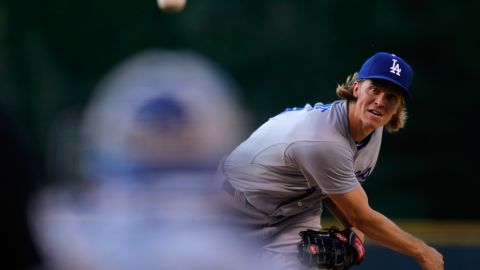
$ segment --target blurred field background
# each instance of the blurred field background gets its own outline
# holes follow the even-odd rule
[[[59,121],[81,113],[99,79],[114,66],[133,54],[148,49],[188,50],[199,53],[213,60],[231,74],[240,87],[239,99],[250,116],[250,130],[287,107],[298,106],[319,101],[326,103],[335,100],[335,86],[358,69],[364,60],[377,51],[393,52],[407,60],[414,68],[413,99],[408,105],[409,119],[405,130],[395,134],[385,134],[378,166],[365,185],[372,207],[397,220],[408,230],[439,246],[445,253],[447,269],[478,269],[473,260],[480,252],[480,218],[477,132],[480,64],[479,1],[388,1],[287,1],[283,0],[241,1],[190,0],[183,12],[174,15],[161,12],[154,1],[111,0],[63,1],[58,0],[30,1],[1,0],[0,5],[0,101],[2,160],[4,203],[7,209],[9,235],[14,236],[9,247],[19,260],[15,260],[16,269],[32,269],[42,263],[28,235],[24,213],[29,197],[45,185],[57,182],[48,157],[56,150],[49,148],[52,138],[69,139],[68,129],[60,132],[54,128]],[[368,257],[369,269],[418,269],[411,259],[372,245]]]

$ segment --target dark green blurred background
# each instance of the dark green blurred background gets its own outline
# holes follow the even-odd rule
[[[113,67],[133,54],[150,48],[191,50],[207,56],[231,74],[239,86],[241,102],[253,117],[252,129],[286,107],[298,106],[319,101],[330,102],[335,99],[334,88],[350,74],[359,69],[364,60],[377,51],[393,52],[407,60],[414,68],[413,99],[408,105],[410,118],[405,129],[395,134],[386,134],[378,166],[365,186],[373,207],[389,216],[403,218],[480,219],[478,196],[480,181],[477,176],[478,153],[476,125],[478,120],[480,50],[480,1],[410,0],[339,1],[335,0],[298,1],[272,0],[256,1],[234,0],[189,0],[185,10],[177,14],[165,14],[158,9],[155,0],[92,0],[76,1],[54,0],[0,0],[0,140],[3,192],[12,235],[19,248],[10,248],[20,259],[12,270],[35,264],[36,258],[29,242],[24,213],[29,196],[51,181],[46,169],[48,143],[55,120],[66,112],[80,110],[88,102],[94,86]]]
[[[378,51],[392,52],[406,59],[414,68],[413,99],[408,105],[410,118],[405,129],[395,134],[386,134],[378,166],[366,185],[372,206],[389,216],[404,217],[479,219],[480,211],[477,195],[480,185],[476,172],[478,160],[475,126],[478,114],[475,106],[480,96],[477,75],[480,71],[480,42],[479,27],[480,1],[412,1],[379,1],[300,1],[190,0],[183,12],[176,14],[162,13],[154,1],[102,0],[68,1],[60,0],[33,1],[2,0],[0,4],[0,108],[15,139],[25,150],[19,155],[31,177],[26,189],[31,191],[49,182],[45,167],[47,144],[52,125],[57,117],[71,108],[83,108],[98,80],[115,65],[135,53],[152,48],[193,50],[208,57],[229,72],[239,85],[241,102],[253,117],[251,129],[288,106],[301,106],[308,102],[333,102],[336,84],[358,69],[366,58]]]

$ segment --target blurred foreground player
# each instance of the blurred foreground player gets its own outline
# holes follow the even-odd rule
[[[74,190],[56,186],[57,191],[46,191],[40,195],[32,218],[40,246],[51,269],[100,269],[104,270],[139,269],[182,269],[229,270],[258,269],[247,246],[242,243],[217,210],[218,205],[211,195],[212,177],[220,158],[228,148],[239,142],[238,136],[242,136],[244,118],[234,96],[235,87],[226,74],[206,59],[196,54],[188,52],[148,51],[135,56],[115,68],[100,84],[85,113],[83,125],[84,139],[81,150],[82,186]]]

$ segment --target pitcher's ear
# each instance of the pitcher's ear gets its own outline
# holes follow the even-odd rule
[[[355,81],[353,84],[353,96],[356,98],[358,98],[358,94],[360,86],[360,82],[359,81]]]

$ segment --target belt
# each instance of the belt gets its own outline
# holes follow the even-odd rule
[[[235,191],[235,189],[228,180],[225,180],[222,185],[222,189],[232,196],[236,195],[235,194],[236,189]]]
[[[236,190],[231,184],[228,180],[224,180],[222,184],[222,189],[232,196],[234,196],[236,191]],[[305,190],[305,192],[307,196],[311,194],[316,191],[316,189],[315,187],[311,187],[310,189]]]

